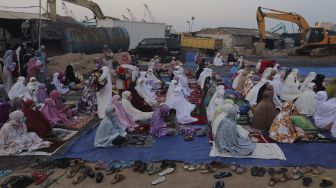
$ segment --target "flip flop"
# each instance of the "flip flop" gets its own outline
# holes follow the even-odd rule
[[[264,167],[260,167],[258,170],[258,175],[259,177],[263,177],[266,173],[266,169]]]
[[[214,178],[218,179],[226,177],[231,177],[232,175],[232,173],[227,171],[223,171],[216,173],[214,176]]]
[[[163,176],[160,177],[156,179],[151,182],[152,185],[156,185],[161,183],[165,181],[167,179]]]
[[[183,168],[186,170],[188,170],[190,165],[192,164],[190,164],[185,162],[183,163],[182,164]]]
[[[124,180],[126,177],[124,175],[120,174],[116,174],[114,177],[114,178],[111,182],[111,184],[115,184],[120,182]]]
[[[75,177],[72,183],[73,185],[77,185],[78,184],[85,179],[86,179],[87,176],[85,172],[81,172],[77,177]]]
[[[101,183],[104,177],[103,173],[99,172],[98,172],[96,176],[96,183]]]
[[[255,177],[259,175],[259,168],[255,166],[251,168],[251,176],[254,176]]]
[[[154,166],[152,170],[148,172],[149,175],[153,175],[160,172],[162,170],[159,168]]]
[[[190,167],[189,165],[188,171],[190,171],[190,172],[198,170],[200,167],[200,165],[191,165]]]
[[[268,185],[270,186],[274,186],[279,182],[281,181],[277,178],[273,177],[271,178],[270,179]]]
[[[242,174],[246,172],[246,167],[243,167],[239,165],[237,169],[236,170],[237,175],[238,174]]]
[[[313,181],[311,177],[304,177],[302,180],[303,186],[307,187],[310,186],[310,185],[312,182]]]
[[[233,163],[231,163],[229,167],[231,172],[236,172],[237,168],[238,168],[237,164]]]
[[[73,167],[69,170],[69,171],[67,175],[68,178],[72,178],[80,171],[81,167],[79,166],[75,166]]]
[[[157,175],[161,176],[165,176],[165,175],[173,173],[175,170],[174,168],[168,168],[164,170]]]
[[[321,188],[325,188],[329,187],[333,185],[333,182],[329,180],[325,179],[324,178],[320,184],[319,184]]]
[[[219,180],[215,182],[212,188],[224,188],[225,185],[223,181],[221,180]]]
[[[274,177],[274,176],[276,172],[277,171],[273,168],[269,168],[268,170],[268,174],[270,177]]]

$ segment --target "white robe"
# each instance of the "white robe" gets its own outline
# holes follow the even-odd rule
[[[207,108],[206,109],[206,113],[208,121],[210,122],[214,120],[214,118],[216,110],[216,105],[215,103],[217,99],[221,99],[223,102],[224,105],[224,96],[225,92],[223,87],[218,87],[217,86],[216,91],[212,97]]]
[[[216,66],[223,66],[224,63],[223,62],[221,58],[220,54],[217,54],[215,58],[214,57],[213,65]]]
[[[212,69],[206,68],[204,68],[204,69],[200,75],[199,80],[198,78],[197,82],[198,83],[203,90],[205,82],[205,81],[207,77],[212,77],[212,73],[213,73]]]
[[[28,99],[34,101],[37,105],[38,101],[37,96],[36,97],[37,90],[34,90],[36,89],[32,86],[28,86],[24,96],[25,101],[26,100]]]
[[[112,105],[112,84],[111,80],[110,71],[108,67],[107,66],[103,66],[102,69],[103,72],[99,79],[99,81],[105,80],[107,81],[105,86],[99,91],[96,94],[97,98],[98,114],[99,118],[102,119],[104,118],[106,114],[105,111],[108,106]]]
[[[121,101],[121,103],[124,109],[128,114],[132,115],[133,120],[136,121],[142,121],[147,120],[152,118],[153,112],[143,112],[135,108],[127,98],[124,98],[124,94],[123,97]]]
[[[301,85],[300,88],[300,92],[304,92],[307,87],[308,84],[312,82],[315,78],[316,77],[316,73],[314,72],[310,72],[307,77],[306,77],[304,81]]]
[[[69,92],[70,91],[69,88],[63,85],[58,78],[59,74],[58,73],[54,73],[52,83],[55,87],[60,93],[61,94],[65,94]]]
[[[240,69],[238,72],[238,74],[233,81],[232,86],[233,89],[236,89],[238,85],[240,79],[244,70]]]
[[[165,101],[167,102],[170,98],[174,96],[174,90],[177,86],[178,84],[176,83],[179,83],[175,80],[172,80],[170,84],[167,92]]]
[[[285,81],[283,89],[283,91],[280,98],[285,101],[292,101],[298,98],[301,94],[301,93],[299,90],[299,86],[300,84],[298,80],[297,79],[297,72],[293,71],[293,72],[289,74]]]
[[[14,84],[8,93],[8,96],[10,100],[11,100],[17,97],[19,98],[23,98],[25,95],[27,88],[24,83],[25,82],[25,78],[23,77],[19,77],[18,81]]]
[[[313,88],[307,87],[305,90],[295,102],[295,105],[300,113],[300,114],[304,115],[313,116],[315,112],[314,99],[315,93],[313,90]]]
[[[139,76],[139,68],[135,66],[128,64],[122,64],[121,67],[129,70],[130,71],[131,71],[132,82],[135,82]]]
[[[156,99],[151,97],[152,96],[148,95],[144,87],[144,84],[140,82],[144,82],[143,80],[139,79],[138,78],[137,84],[135,88],[135,89],[140,96],[144,99],[146,103],[150,105],[152,107],[156,105],[157,103]]]
[[[195,108],[196,107],[195,105],[188,102],[185,98],[183,91],[183,89],[178,85],[174,90],[174,97],[170,97],[170,99],[164,104],[167,104],[170,108],[174,108],[176,111],[176,115],[177,119],[180,124],[185,124],[194,122],[198,120],[199,119],[191,117],[191,113]]]
[[[330,124],[332,124],[331,131],[333,137],[336,137],[336,98],[328,99],[327,93],[324,91],[320,91],[314,96],[315,108],[315,113],[313,117],[315,122],[315,125],[319,128],[324,128],[328,126]]]
[[[250,90],[245,98],[249,103],[252,106],[257,104],[258,93],[261,87],[262,87],[266,84],[267,80],[265,79],[260,80],[251,90]]]
[[[281,76],[280,74],[276,74],[271,82],[272,87],[273,85],[274,92],[277,96],[281,96],[283,89],[283,85],[284,85],[282,81],[281,80]]]

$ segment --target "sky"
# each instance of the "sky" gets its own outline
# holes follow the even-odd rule
[[[124,15],[130,17],[126,9],[128,7],[139,21],[143,19],[149,20],[145,15],[144,2],[148,5],[156,21],[172,25],[176,31],[187,31],[189,27],[187,21],[194,17],[193,32],[203,28],[207,28],[224,26],[229,27],[257,28],[256,15],[256,11],[258,6],[291,12],[295,12],[301,15],[307,20],[310,25],[314,25],[316,21],[323,22],[331,22],[336,23],[334,12],[336,5],[336,0],[92,0],[98,3],[105,15],[120,18]],[[34,8],[25,9],[21,8],[1,8],[1,6],[22,6],[20,7],[38,5],[38,0],[0,0],[0,10],[5,10],[25,12],[38,12],[38,9]],[[93,18],[92,12],[85,8],[66,3],[67,8],[73,12],[77,20],[83,20],[86,15],[89,18]],[[57,13],[64,16],[64,12],[62,9],[61,0],[57,0]],[[278,21],[266,20],[267,28],[271,28],[282,21]],[[286,23],[288,31],[296,30],[296,27],[293,28],[291,23]],[[46,7],[46,0],[42,0],[42,6]]]

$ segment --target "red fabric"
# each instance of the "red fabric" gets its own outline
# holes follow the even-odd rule
[[[29,132],[34,132],[41,137],[45,137],[48,136],[48,135],[52,129],[52,128],[48,121],[38,109],[34,110],[32,109],[33,105],[33,101],[28,99],[28,100],[24,102],[23,106],[23,110],[22,110],[26,118],[26,122],[27,128]]]
[[[120,66],[117,68],[117,73],[118,75],[126,77],[126,75],[127,69],[124,68]],[[128,89],[129,85],[129,81],[128,80],[124,80],[124,83],[125,89]]]
[[[262,60],[261,63],[261,65],[258,73],[261,74],[263,73],[266,68],[270,67],[274,67],[276,63],[276,61],[274,60]]]

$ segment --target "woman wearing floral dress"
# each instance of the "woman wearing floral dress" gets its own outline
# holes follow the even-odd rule
[[[295,107],[292,102],[284,102],[281,106],[281,112],[278,114],[273,122],[269,131],[269,137],[278,142],[285,143],[293,143],[295,140],[304,135],[304,133],[302,129],[298,127],[293,126],[292,121],[291,115],[294,108]]]
[[[168,117],[170,109],[168,105],[162,104],[154,111],[151,121],[150,130],[150,134],[157,137],[161,137],[166,136],[167,132],[167,123],[166,118]]]

